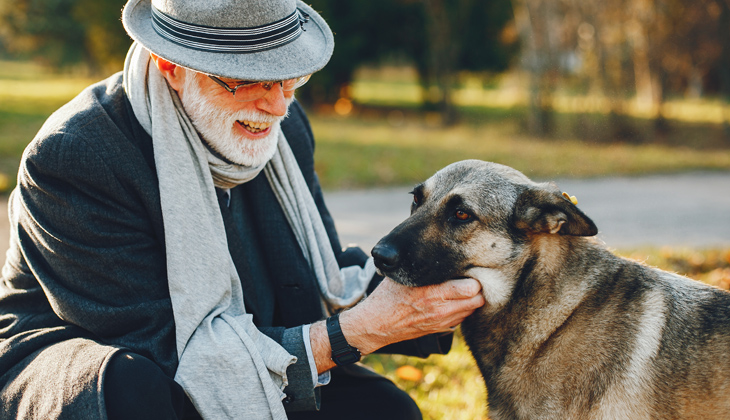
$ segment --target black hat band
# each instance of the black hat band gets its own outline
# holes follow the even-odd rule
[[[302,25],[309,21],[309,16],[297,9],[290,15],[280,20],[270,24],[251,28],[219,28],[192,24],[180,21],[164,14],[152,5],[151,9],[152,23],[153,27],[158,34],[172,42],[193,49],[209,52],[250,53],[263,51],[278,47],[293,41],[299,37],[304,30]]]

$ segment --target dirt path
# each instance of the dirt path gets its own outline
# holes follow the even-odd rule
[[[694,247],[699,248],[730,246],[730,172],[698,172],[681,174],[634,177],[614,177],[579,180],[569,179],[556,181],[560,189],[578,197],[580,207],[599,227],[599,238],[612,248],[623,249],[650,246]],[[369,251],[379,239],[408,216],[411,199],[409,187],[375,190],[331,192],[325,194],[326,201],[335,220],[343,245],[351,242],[359,244],[364,250]]]

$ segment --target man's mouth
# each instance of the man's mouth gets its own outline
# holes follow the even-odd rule
[[[237,123],[242,127],[248,131],[252,133],[257,134],[263,132],[267,130],[271,127],[272,123],[263,122],[243,121],[238,120]]]

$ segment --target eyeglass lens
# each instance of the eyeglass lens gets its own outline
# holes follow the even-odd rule
[[[247,84],[242,84],[232,87],[234,98],[239,101],[250,101],[258,99],[264,96],[276,84],[281,84],[282,90],[286,92],[295,90],[305,84],[309,79],[311,75],[307,75],[298,78],[272,82],[263,82]]]

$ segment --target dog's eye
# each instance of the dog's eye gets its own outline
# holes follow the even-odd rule
[[[461,210],[457,210],[454,214],[454,215],[458,220],[463,221],[469,220],[471,217],[471,215]]]

